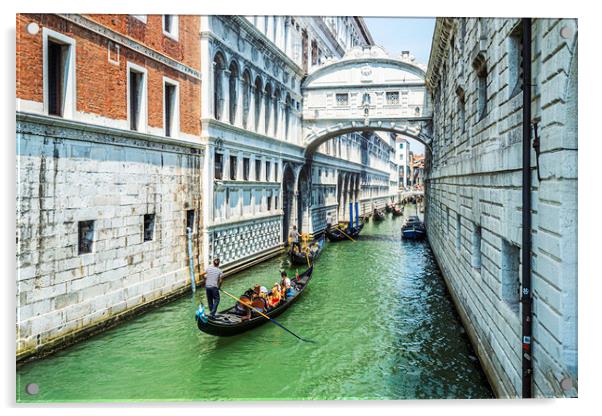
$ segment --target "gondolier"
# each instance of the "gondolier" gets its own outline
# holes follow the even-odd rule
[[[329,211],[326,215],[326,229],[329,230],[332,226],[333,219],[331,214]]]
[[[224,275],[219,266],[220,262],[219,258],[213,259],[213,265],[208,266],[206,270],[206,274],[205,285],[208,304],[210,311],[210,316],[214,318],[220,301],[220,297],[219,290],[223,281]]]
[[[292,252],[295,246],[296,246],[298,250],[298,252],[301,252],[301,248],[299,240],[300,235],[297,230],[295,225],[293,225],[292,229],[289,233],[289,241],[290,239],[292,246],[291,245],[291,250]]]

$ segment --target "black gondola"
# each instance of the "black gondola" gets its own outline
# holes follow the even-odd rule
[[[393,209],[393,204],[391,203],[387,203],[385,206],[385,211],[386,213],[390,213],[392,212],[394,208]]]
[[[199,330],[210,335],[221,336],[230,336],[237,335],[266,323],[268,319],[260,315],[251,317],[251,319],[243,320],[242,317],[235,313],[236,305],[217,313],[215,319],[200,313],[200,306],[195,315]],[[296,294],[292,297],[282,302],[276,307],[264,313],[270,318],[274,318],[281,314],[293,304],[303,293],[312,277],[313,269],[313,264],[303,273],[297,278],[290,279],[296,287]]]
[[[397,206],[396,205],[393,209],[392,214],[395,217],[404,215],[403,214],[403,209]]]
[[[326,230],[326,235],[329,241],[334,242],[346,240],[349,240],[349,236],[350,237],[355,240],[359,235],[364,225],[363,221],[359,226],[355,226],[351,228],[342,229],[341,231],[342,226],[336,227],[332,227]]]
[[[313,240],[309,245],[310,247],[316,243],[318,244],[316,251],[310,250],[308,254],[306,255],[305,247],[301,252],[296,252],[292,251],[293,247],[291,244],[291,249],[289,252],[289,257],[292,264],[299,265],[308,265],[308,260],[312,264],[317,260],[325,245],[325,238],[322,233],[318,238]]]
[[[385,219],[385,213],[379,210],[374,210],[373,217],[375,221],[381,221]]]

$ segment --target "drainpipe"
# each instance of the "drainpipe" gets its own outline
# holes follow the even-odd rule
[[[531,202],[531,71],[531,18],[522,18],[522,25],[523,101],[522,158],[522,252],[522,289],[521,293],[522,313],[522,398],[532,398],[532,306],[531,283]]]

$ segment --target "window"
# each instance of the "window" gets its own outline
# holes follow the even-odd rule
[[[502,239],[501,281],[501,298],[511,309],[517,312],[519,308],[520,296],[520,282],[519,278],[520,274],[520,248],[504,239]]]
[[[462,91],[458,93],[458,121],[461,134],[462,133],[464,133],[466,129],[465,103],[465,96],[463,91]]]
[[[245,158],[247,157],[243,158],[243,178],[246,182],[247,181],[249,180],[250,162],[249,158]]]
[[[255,119],[255,125],[254,127],[256,132],[259,132],[260,113],[261,109],[262,91],[262,83],[261,78],[257,77],[255,81],[254,99]]]
[[[193,209],[189,209],[187,210],[186,211],[186,229],[190,228],[194,233],[195,219],[195,210]]]
[[[336,105],[339,106],[348,106],[349,104],[349,95],[346,93],[337,93],[336,96]]]
[[[230,174],[229,179],[232,180],[236,180],[237,178],[237,164],[238,160],[237,156],[230,156]]]
[[[165,136],[170,137],[177,137],[179,132],[179,86],[177,82],[164,79],[164,116]]]
[[[255,179],[256,181],[260,181],[261,179],[261,160],[257,159],[255,161]]]
[[[213,76],[214,98],[213,102],[214,108],[214,118],[217,120],[221,120],[223,116],[224,98],[223,78],[223,74],[225,69],[224,59],[222,53],[217,53],[214,58],[213,63]]]
[[[88,221],[78,221],[78,255],[89,253],[91,253],[93,249],[94,231],[94,223],[93,219]]]
[[[267,211],[271,211],[272,200],[272,196],[270,192],[267,197]]]
[[[272,93],[272,89],[271,84],[267,84],[265,88],[265,96],[264,100],[265,114],[265,134],[267,135],[269,132],[269,126],[271,113]]]
[[[155,214],[145,214],[143,218],[143,241],[149,241],[153,240],[154,232],[154,230]]]
[[[404,143],[400,143],[399,146],[400,149],[403,149],[404,147]]]
[[[265,170],[266,176],[266,181],[270,181],[271,179],[271,162],[267,161],[266,162],[266,172]]]
[[[276,196],[278,195],[274,196],[274,209],[277,210],[278,208],[278,196]]]
[[[278,175],[279,169],[279,164],[276,162],[274,165],[274,170],[275,168],[274,175],[275,176],[274,180],[276,183],[279,179]]]
[[[179,27],[178,21],[178,17],[174,15],[163,15],[163,33],[167,36],[175,40],[178,40],[178,25]]]
[[[482,242],[481,237],[481,227],[475,226],[472,237],[472,251],[471,264],[473,268],[477,269],[481,269],[481,246]]]
[[[507,42],[508,48],[508,83],[509,99],[522,91],[522,25],[519,23],[510,34]]]
[[[43,28],[44,62],[44,93],[45,107],[47,114],[62,117],[72,117],[74,112],[75,102],[75,41],[59,33]]]
[[[459,253],[461,249],[461,218],[459,213],[457,213],[456,216],[456,251]]]
[[[479,53],[473,62],[473,68],[475,69],[477,78],[477,116],[479,120],[485,117],[487,113],[487,69],[485,57]]]
[[[143,14],[144,15],[130,15],[135,18],[141,22],[146,24],[147,22],[147,15]]]
[[[140,131],[146,131],[146,70],[128,62],[129,71],[128,72],[128,111],[130,127],[131,130]]]
[[[386,101],[388,105],[397,105],[400,103],[399,96],[399,92],[386,92]]]
[[[223,176],[223,155],[220,153],[215,153],[214,175],[214,179],[222,180]]]
[[[235,61],[230,64],[229,71],[230,72],[229,79],[229,120],[230,124],[234,125],[236,123],[237,103],[238,94],[237,90],[238,76],[238,67]]]

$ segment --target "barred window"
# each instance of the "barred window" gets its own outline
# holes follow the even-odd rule
[[[89,253],[91,253],[93,248],[94,230],[94,220],[89,220],[87,221],[79,221],[78,226],[78,255]]]
[[[386,95],[386,100],[387,104],[392,105],[397,105],[400,103],[399,96],[399,92],[395,91],[396,92],[387,92]]]
[[[144,224],[143,241],[149,241],[153,240],[154,232],[155,214],[145,214],[144,217]]]
[[[349,95],[346,93],[337,93],[336,96],[336,105],[339,106],[348,106],[349,104]]]

